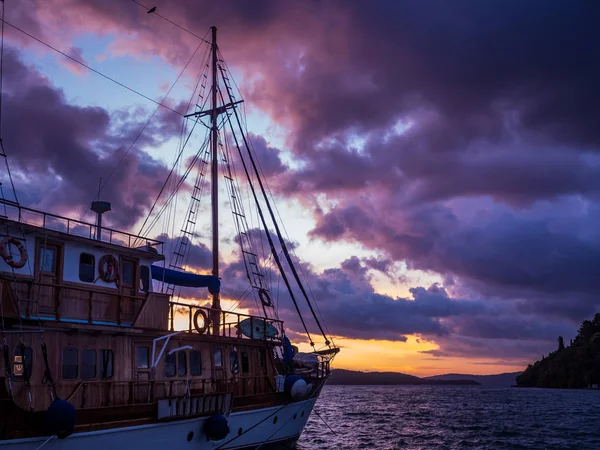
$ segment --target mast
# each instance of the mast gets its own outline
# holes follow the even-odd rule
[[[211,173],[211,198],[212,220],[212,252],[213,264],[212,273],[214,277],[218,279],[219,275],[219,244],[218,221],[218,156],[217,152],[218,146],[218,130],[217,119],[218,115],[217,106],[217,89],[218,85],[217,70],[217,29],[214,25],[212,28],[212,87],[211,91],[212,97],[211,102],[211,154],[212,158]],[[219,294],[215,293],[213,296],[212,307],[214,311],[213,318],[213,334],[219,335],[220,314],[221,308]]]

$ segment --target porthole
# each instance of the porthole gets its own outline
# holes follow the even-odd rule
[[[301,412],[301,417],[305,416],[304,415],[304,411]]]
[[[194,436],[194,432],[192,431],[190,431],[187,436],[187,442],[192,441],[192,440]]]
[[[238,436],[242,435],[243,431],[243,428],[240,427],[238,430]]]
[[[273,424],[276,424],[277,422],[278,418],[276,415],[273,421]]]
[[[297,413],[295,413],[293,417],[294,421],[297,417]]]

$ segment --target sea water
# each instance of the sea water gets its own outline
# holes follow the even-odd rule
[[[325,386],[297,446],[298,450],[345,449],[458,449],[469,448],[498,449],[600,449],[600,390],[563,390],[516,388],[496,388],[471,386]]]

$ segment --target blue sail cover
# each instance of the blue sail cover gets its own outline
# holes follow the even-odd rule
[[[202,275],[174,270],[152,265],[151,270],[152,277],[154,280],[163,281],[168,284],[185,287],[207,287],[211,294],[215,294],[220,292],[220,280],[212,275]]]

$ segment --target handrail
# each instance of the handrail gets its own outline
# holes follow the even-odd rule
[[[101,286],[102,290],[97,290],[83,286],[79,286],[71,284],[63,284],[45,283],[38,281],[36,281],[32,278],[28,278],[16,279],[5,277],[0,274],[0,278],[11,282],[32,285],[32,287],[45,287],[58,288],[66,290],[71,290],[92,293],[111,295],[117,295],[127,299],[140,300],[146,299],[146,296],[132,295],[121,293],[117,290],[113,291],[103,289],[111,289]],[[151,292],[147,294],[162,294],[159,292]]]
[[[232,332],[232,326],[240,325],[241,320],[250,319],[251,323],[255,320],[263,320],[265,335],[264,339],[281,339],[283,328],[283,321],[278,319],[274,319],[267,317],[251,315],[241,313],[225,311],[219,311],[220,315],[219,326],[219,335],[227,337],[243,337],[239,329]],[[213,309],[209,307],[173,301],[169,301],[170,331],[174,331],[174,321],[175,309],[180,308],[188,308],[188,329],[184,331],[191,333],[197,331],[192,319],[194,310],[200,310],[204,312],[207,318],[212,316]],[[266,331],[267,325],[275,327],[280,336],[272,337],[266,337]],[[234,322],[226,322],[226,316],[235,316]],[[212,323],[209,321],[208,326],[211,327]],[[255,327],[251,326],[252,330]]]
[[[283,321],[278,319],[274,319],[267,317],[261,316],[251,315],[229,311],[219,311],[223,314],[228,315],[236,315],[242,317],[259,319],[267,321],[269,323],[283,323]],[[182,306],[190,308],[195,308],[202,309],[208,311],[213,309],[209,307],[191,304],[178,302],[174,301],[170,301],[169,303],[176,306]]]
[[[66,217],[18,205],[4,199],[0,199],[0,205],[4,205],[7,209],[7,219],[22,223],[68,234],[82,237],[90,239],[95,239],[95,233],[98,228],[97,225]],[[101,227],[101,242],[107,242],[113,244],[113,241],[120,235],[127,238],[127,242],[116,241],[115,245],[121,245],[129,248],[133,248],[139,239],[153,247],[163,245],[163,241],[152,239],[115,229],[106,227]],[[23,216],[23,212],[41,215],[41,224],[31,223],[25,220]],[[54,219],[67,222],[61,227],[52,227],[47,219]],[[85,233],[87,237],[77,233],[79,227],[89,228],[89,232]],[[11,214],[11,210],[17,210],[17,217],[15,218],[15,214]],[[113,239],[113,234],[117,235]]]

